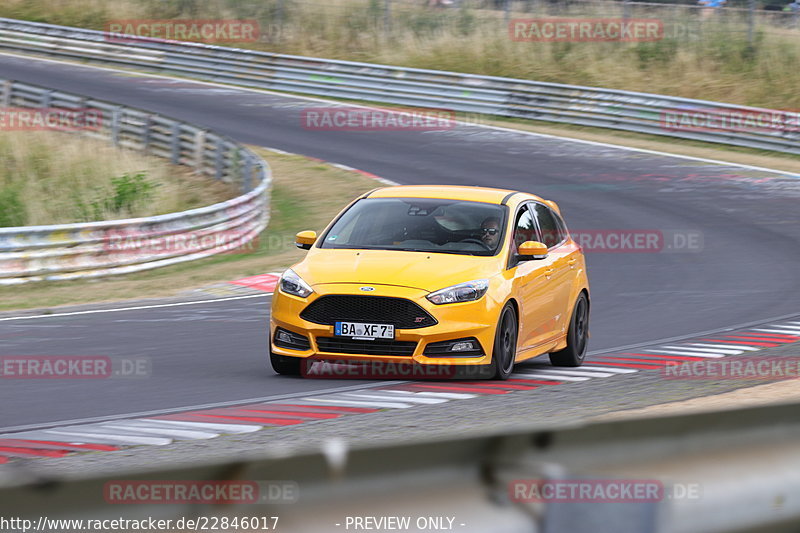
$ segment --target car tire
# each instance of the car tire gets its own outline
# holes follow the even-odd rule
[[[553,366],[568,367],[577,367],[583,364],[586,353],[588,342],[589,314],[589,303],[585,293],[581,292],[575,304],[569,326],[567,337],[567,344],[566,348],[549,354],[550,361]]]
[[[299,376],[301,373],[301,368],[302,358],[296,357],[284,356],[273,353],[270,349],[270,360],[273,370],[280,375],[295,376]]]
[[[500,315],[493,348],[492,361],[493,379],[502,380],[508,379],[513,369],[516,353],[518,329],[516,313],[513,306],[510,303],[505,305]]]

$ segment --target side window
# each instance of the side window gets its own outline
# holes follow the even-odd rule
[[[548,206],[536,203],[534,206],[535,215],[539,225],[542,235],[542,242],[551,248],[557,245],[563,241],[565,237],[562,227],[557,221],[555,216]]]
[[[566,224],[562,217],[555,211],[551,211],[555,218],[562,236],[562,240],[567,238],[570,235],[567,229]]]
[[[536,225],[531,212],[529,208],[525,205],[518,214],[513,233],[512,249],[514,254],[522,242],[538,240],[537,239]]]

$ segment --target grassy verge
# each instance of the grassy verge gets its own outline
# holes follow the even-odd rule
[[[676,6],[629,7],[629,17],[662,19],[665,27],[664,38],[654,42],[522,42],[512,39],[501,11],[488,9],[490,2],[463,0],[461,8],[441,9],[426,8],[421,2],[392,1],[390,29],[386,26],[382,0],[270,0],[255,2],[236,0],[59,0],[5,0],[0,7],[0,16],[102,29],[108,21],[126,19],[257,19],[261,27],[260,41],[232,44],[270,51],[409,66],[642,91],[782,109],[800,109],[800,29],[793,27],[793,19],[772,11],[760,13],[751,43],[743,13],[729,9],[716,13]],[[555,16],[568,17],[622,17],[622,2],[592,5],[583,3],[550,5],[534,2],[516,2],[512,18]]]
[[[294,236],[298,231],[308,229],[321,230],[343,206],[358,194],[379,186],[374,180],[302,157],[277,154],[265,150],[255,149],[269,161],[274,173],[272,197],[272,218],[255,248],[238,253],[218,256],[128,276],[108,278],[92,281],[34,283],[15,287],[0,287],[0,310],[27,309],[150,297],[169,296],[197,287],[263,273],[288,265],[298,260],[304,252],[294,246]]]
[[[119,150],[103,141],[68,134],[48,132],[3,132],[0,138],[0,227],[9,227],[109,220],[163,214],[208,205],[234,197],[236,193],[233,187],[196,176],[187,169],[173,166],[160,158],[150,157],[128,150]]]

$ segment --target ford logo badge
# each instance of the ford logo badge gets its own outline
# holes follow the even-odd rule
[[[359,290],[364,291],[373,291],[375,290],[374,287],[367,286],[363,286],[359,288],[361,289]]]

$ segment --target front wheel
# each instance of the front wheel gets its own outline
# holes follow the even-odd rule
[[[550,353],[549,358],[553,366],[572,367],[579,367],[583,362],[587,351],[589,312],[589,304],[586,295],[582,292],[576,301],[571,319],[567,336],[567,346],[562,350]]]
[[[496,334],[492,358],[492,366],[494,379],[505,380],[509,377],[513,368],[516,354],[517,336],[517,323],[516,314],[512,305],[507,303],[501,313]]]
[[[301,374],[301,366],[302,358],[284,356],[273,353],[270,349],[270,360],[273,370],[277,373],[282,375],[297,376]]]

